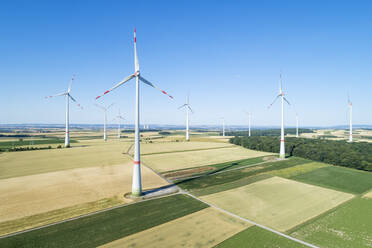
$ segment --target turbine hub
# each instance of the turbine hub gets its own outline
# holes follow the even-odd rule
[[[135,76],[139,76],[140,74],[139,70],[135,72],[134,75]]]

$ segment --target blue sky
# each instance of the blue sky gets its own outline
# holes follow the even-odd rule
[[[137,38],[139,59],[142,76],[157,84],[175,97],[173,101],[157,91],[145,85],[141,85],[141,115],[143,123],[172,124],[184,124],[184,112],[176,108],[184,103],[188,91],[194,112],[191,118],[192,124],[217,124],[223,116],[227,125],[246,124],[247,120],[244,110],[253,112],[253,125],[280,125],[279,101],[270,111],[267,107],[278,93],[279,71],[283,72],[284,90],[293,106],[286,109],[286,125],[295,125],[295,112],[299,112],[300,124],[321,126],[347,124],[347,95],[349,91],[354,107],[354,124],[372,124],[372,14],[372,4],[366,1],[150,1],[0,1],[0,79],[2,91],[0,114],[0,123],[64,123],[65,100],[61,97],[45,101],[44,96],[61,92],[67,88],[72,74],[77,74],[71,93],[84,107],[83,112],[71,104],[71,123],[103,123],[103,113],[94,106],[94,98],[134,71],[133,54],[133,27],[137,27]],[[133,81],[105,96],[103,102],[107,104],[115,102],[109,121],[121,109],[128,123],[133,123],[135,85]]]

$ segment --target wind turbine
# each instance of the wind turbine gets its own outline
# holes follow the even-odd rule
[[[288,103],[288,105],[290,105],[289,101],[285,98],[284,93],[282,90],[282,76],[280,72],[280,83],[279,94],[269,106],[269,108],[274,104],[279,97],[281,97],[281,107],[282,111],[281,114],[281,131],[280,150],[280,158],[284,159],[285,157],[285,152],[284,133],[284,101]]]
[[[74,75],[73,75],[69,86],[66,92],[60,93],[52,96],[48,96],[45,98],[50,98],[60,96],[65,96],[66,100],[66,113],[65,136],[65,147],[69,147],[70,146],[69,129],[69,99],[70,99],[77,103],[77,106],[82,109],[82,108],[71,95],[70,93],[72,85],[72,83],[74,79]]]
[[[189,101],[189,96],[188,94],[186,101],[186,103],[178,108],[178,109],[185,108],[186,110],[186,141],[189,141],[190,140],[189,133],[189,112],[190,110],[193,114],[193,111],[190,106]]]
[[[103,135],[104,141],[107,141],[107,132],[106,128],[107,122],[107,112],[109,108],[113,105],[115,104],[113,103],[108,106],[107,107],[102,105],[95,104],[96,107],[101,108],[104,112],[104,137]]]
[[[140,131],[139,127],[140,123],[139,102],[139,80],[146,84],[159,90],[164,94],[168,95],[172,99],[174,98],[166,92],[157,87],[156,85],[150,82],[141,76],[140,77],[139,65],[136,46],[136,31],[134,28],[134,63],[135,69],[134,73],[118,83],[114,86],[108,90],[103,93],[103,95],[97,96],[96,99],[97,99],[110,92],[117,88],[131,79],[136,78],[136,94],[135,117],[135,134],[134,157],[134,162],[132,184],[132,196],[140,196],[142,193],[141,172],[140,161]]]
[[[225,122],[224,118],[220,118],[222,119],[222,135],[224,138],[225,134]]]
[[[114,119],[114,120],[117,119],[118,121],[118,139],[122,138],[121,137],[121,130],[120,126],[121,124],[120,120],[124,120],[126,119],[122,117],[120,113],[120,109],[119,108],[119,112],[118,114]]]
[[[296,138],[300,137],[299,136],[298,127],[299,126],[298,119],[298,115],[296,112]]]
[[[248,136],[251,136],[251,120],[252,114],[249,112],[245,112],[248,116]]]
[[[349,142],[351,143],[353,142],[352,127],[352,101],[351,103],[350,98],[348,94],[348,98],[349,112]]]

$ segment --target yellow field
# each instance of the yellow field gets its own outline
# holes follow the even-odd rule
[[[236,146],[228,148],[219,148],[215,149],[207,150],[184,152],[179,152],[159,154],[149,155],[143,157],[142,160],[145,164],[159,172],[188,168],[225,162],[249,158],[263,156],[272,154],[270,153],[255,151],[243,148]]]
[[[88,140],[81,143],[75,143],[73,148],[28,151],[16,152],[9,152],[0,154],[0,179],[30,175],[70,169],[87,167],[104,166],[129,162],[131,159],[122,152],[126,152],[132,143],[115,140],[104,142],[100,140]]]
[[[161,142],[151,143],[141,144],[141,154],[144,155],[154,153],[162,153],[180,151],[181,151],[204,149],[234,146],[232,144],[228,144],[212,142],[195,142],[191,141],[189,142],[167,142],[159,143]],[[131,149],[131,154],[133,154],[133,149]]]
[[[372,191],[371,191],[367,193],[362,197],[371,198],[372,198]]]
[[[328,189],[302,183],[277,177],[267,179],[238,188],[200,197],[206,201],[231,212],[256,222],[276,229],[280,231],[286,231],[352,198],[353,195]]]
[[[0,180],[0,213],[0,222],[24,217],[75,205],[98,200],[115,196],[122,198],[124,194],[131,191],[132,163],[115,165],[73,169],[27,176],[11,178]],[[146,189],[167,185],[167,182],[152,171],[146,167],[142,167],[143,186]]]
[[[106,198],[97,201],[74,205],[70,207],[63,208],[42,213],[13,220],[6,221],[4,222],[0,222],[0,235],[3,235],[41,226],[57,222],[90,213],[122,204],[124,204],[126,200],[122,197],[116,197]]]
[[[219,243],[239,232],[250,226],[249,224],[248,224],[211,208],[207,208],[191,214],[166,223],[126,237],[101,246],[102,247],[185,247],[213,247]]]
[[[316,162],[310,162],[312,163],[308,163],[295,166],[279,170],[271,171],[268,174],[275,176],[279,176],[282,177],[287,178],[301,174],[303,174],[317,169],[327,167],[332,165]]]

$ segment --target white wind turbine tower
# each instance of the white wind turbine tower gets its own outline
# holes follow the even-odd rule
[[[189,101],[189,96],[188,94],[186,101],[186,103],[178,108],[178,109],[185,108],[186,110],[186,141],[189,141],[190,140],[189,133],[189,112],[190,110],[193,114],[193,111],[190,106]]]
[[[251,136],[251,120],[252,114],[249,112],[244,112],[247,114],[248,118],[248,136]]]
[[[120,108],[119,111],[118,115],[114,118],[114,120],[117,119],[118,121],[118,139],[122,138],[121,137],[121,126],[120,128],[121,124],[121,120],[125,120],[125,118],[121,116],[120,112]]]
[[[352,126],[352,101],[351,103],[350,98],[348,94],[348,98],[349,112],[349,142],[352,143],[353,141]]]
[[[278,98],[281,97],[281,111],[282,109],[281,116],[281,131],[280,150],[280,158],[284,159],[285,157],[285,152],[284,133],[284,101],[285,101],[290,105],[289,101],[283,96],[285,95],[284,92],[282,90],[282,76],[280,73],[280,85],[279,94],[269,106],[269,108],[273,105]]]
[[[66,117],[65,122],[66,120],[65,129],[65,147],[69,147],[70,146],[69,129],[69,99],[73,100],[75,102],[77,101],[72,97],[70,93],[73,80],[74,80],[74,75],[73,75],[68,89],[67,91],[62,93],[51,96],[46,97],[46,98],[50,98],[60,96],[65,96],[66,100]],[[80,105],[80,104],[77,103],[78,107],[82,108]]]
[[[138,58],[137,54],[136,43],[136,31],[134,28],[134,63],[135,69],[134,73],[118,83],[114,86],[108,90],[103,93],[103,95],[97,96],[96,100],[106,94],[120,86],[126,82],[134,78],[136,79],[136,90],[135,125],[135,133],[134,156],[133,176],[132,181],[132,196],[140,196],[142,193],[141,172],[140,161],[140,131],[139,127],[140,123],[139,102],[139,80],[146,84],[159,90],[164,94],[168,95],[169,97],[173,99],[173,97],[169,95],[165,92],[152,83],[145,79],[140,75]]]
[[[224,138],[225,134],[225,122],[224,118],[220,118],[222,119],[222,135]]]
[[[299,125],[298,119],[298,115],[296,112],[296,136],[298,139],[299,135],[299,131],[298,133]]]
[[[101,108],[104,112],[104,137],[103,135],[104,141],[107,141],[107,127],[106,129],[107,121],[107,112],[109,108],[113,105],[115,104],[113,103],[108,106],[107,107],[105,106],[100,105],[96,104],[94,105],[97,106],[99,108]]]

